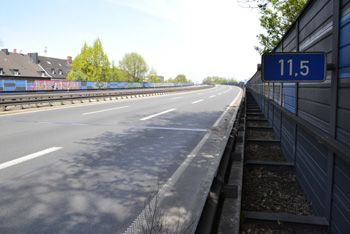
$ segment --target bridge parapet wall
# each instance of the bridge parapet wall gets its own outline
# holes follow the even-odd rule
[[[121,89],[144,88],[153,88],[187,86],[194,85],[191,83],[171,83],[139,82],[113,82],[91,81],[75,81],[43,80],[36,80],[32,81],[22,80],[0,80],[0,92],[35,91],[53,91],[57,90],[61,91],[76,90],[96,90]]]

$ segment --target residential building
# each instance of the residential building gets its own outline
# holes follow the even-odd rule
[[[28,80],[32,80],[41,79],[46,80],[51,78],[46,76],[45,75],[45,71],[39,66],[27,55],[19,53],[14,53],[10,52],[6,49],[2,49],[0,52],[0,79],[11,79],[22,80],[20,79]]]
[[[33,80],[66,80],[67,75],[71,68],[72,57],[68,56],[67,60],[47,57],[42,56],[38,56],[38,53],[30,53],[26,54],[9,52],[8,49],[2,49],[0,52],[0,79]]]
[[[67,56],[67,60],[63,59],[53,58],[41,56],[38,56],[38,65],[42,67],[45,71],[47,74],[47,76],[51,77],[51,80],[66,80],[66,78],[71,68],[72,58],[73,57]]]

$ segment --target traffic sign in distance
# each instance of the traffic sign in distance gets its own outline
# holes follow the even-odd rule
[[[323,82],[326,78],[326,71],[327,67],[326,60],[326,53],[267,53],[262,55],[262,80],[265,82]]]

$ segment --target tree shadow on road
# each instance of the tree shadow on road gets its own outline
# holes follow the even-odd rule
[[[123,127],[113,126],[96,137],[88,137],[74,142],[78,147],[73,148],[69,155],[51,164],[38,165],[38,169],[0,186],[0,233],[124,233],[139,213],[143,210],[149,194],[155,194],[168,180],[207,132],[199,129],[201,121],[206,120],[216,119],[220,116],[221,112],[202,112],[183,114],[169,113],[160,120],[158,126],[165,127],[171,125],[172,129],[156,129],[146,123],[130,129]],[[193,218],[188,207],[176,207],[180,215],[187,215]],[[192,120],[186,125],[186,130],[176,130],[182,120],[187,118]],[[173,196],[177,191],[171,191]],[[124,125],[129,124],[126,119]]]

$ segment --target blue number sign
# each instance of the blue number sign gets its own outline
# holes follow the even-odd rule
[[[326,78],[326,54],[322,53],[267,53],[262,55],[262,80],[265,82],[323,82]]]

